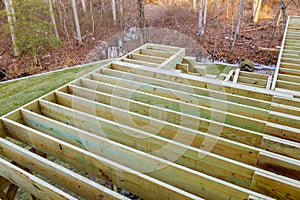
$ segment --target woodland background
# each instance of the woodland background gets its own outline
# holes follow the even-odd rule
[[[97,48],[107,52],[107,45],[118,45],[118,39],[114,39],[115,44],[108,43],[114,35],[122,33],[128,33],[134,30],[145,27],[166,28],[175,33],[182,34],[197,42],[201,47],[201,51],[211,55],[210,59],[230,63],[237,63],[246,58],[262,64],[271,65],[276,63],[279,51],[275,47],[281,45],[286,19],[290,15],[300,15],[300,0],[184,0],[63,0],[0,0],[0,81],[21,77],[90,62],[96,59],[91,56]],[[105,59],[105,54],[97,59]]]

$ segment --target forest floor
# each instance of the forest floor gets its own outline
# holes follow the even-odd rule
[[[251,5],[247,4],[245,9],[241,34],[237,39],[232,52],[230,49],[232,38],[232,31],[236,21],[232,24],[232,20],[230,16],[231,8],[227,9],[214,10],[213,5],[209,5],[208,11],[213,10],[212,12],[208,12],[208,21],[205,33],[202,37],[197,35],[197,22],[198,15],[192,12],[190,8],[185,8],[178,6],[160,6],[153,4],[147,4],[145,7],[146,27],[166,28],[185,35],[195,41],[215,60],[233,64],[238,63],[243,59],[249,59],[255,62],[267,65],[274,65],[277,61],[279,51],[262,50],[262,48],[274,48],[281,45],[284,29],[282,23],[277,27],[274,35],[275,24],[274,20],[279,10],[279,5],[266,2],[262,7],[260,14],[261,18],[258,23],[253,23],[251,16]],[[33,65],[32,60],[28,55],[23,55],[19,57],[13,57],[12,43],[9,35],[4,36],[2,28],[0,31],[0,81],[12,79],[68,67],[86,63],[91,61],[86,57],[107,39],[119,33],[128,30],[129,25],[136,24],[136,18],[128,22],[122,27],[114,27],[111,22],[106,22],[96,26],[95,35],[86,34],[83,45],[78,46],[74,38],[68,38],[62,34],[61,38],[64,44],[59,48],[51,51],[48,55],[41,58],[41,65]],[[300,15],[300,11],[297,7],[298,3],[291,3],[287,10],[287,15]],[[4,21],[0,20],[0,27]],[[219,18],[215,17],[220,12]]]

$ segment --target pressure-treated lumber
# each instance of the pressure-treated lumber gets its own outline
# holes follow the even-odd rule
[[[95,134],[99,134],[99,130],[95,128],[92,131],[92,127],[98,126],[95,124],[101,124],[101,127],[106,128],[101,130],[105,132],[100,132],[101,136],[102,135],[106,132],[106,129],[110,130],[110,133],[113,128],[109,123],[103,124],[103,119],[100,120],[98,117],[96,121],[91,120],[91,117],[89,120],[89,116],[79,112],[75,111],[72,111],[74,112],[68,114],[69,110],[69,109],[61,107],[57,105],[60,109],[60,111],[56,109],[56,111],[54,111],[55,107],[52,106],[48,103],[46,104],[42,103],[45,104],[41,107],[47,106],[48,108],[48,109],[44,108],[43,107],[43,112],[46,116],[51,117],[55,117],[55,119],[60,121],[74,124],[74,122],[71,121],[75,120],[76,125],[83,129],[91,131],[95,133]],[[229,146],[224,143],[226,141],[222,142],[220,142],[224,139],[220,138],[219,138],[215,145],[218,147],[218,145],[221,145],[219,148],[215,148],[211,149],[211,151],[221,155],[242,161],[240,157],[233,157],[228,154],[230,152],[224,152],[223,150],[219,151],[218,149],[223,149],[222,145],[228,146],[227,147],[223,147],[228,149]],[[249,163],[249,156],[251,155],[255,155],[255,151],[258,151],[248,146],[247,148],[249,148],[253,150],[248,150],[249,152],[247,157],[245,152],[246,159],[242,162]],[[119,127],[123,127],[120,129],[126,132],[129,132],[136,135],[137,134],[137,130],[136,129],[132,129],[129,131],[128,127],[124,126],[120,124]],[[79,123],[85,118],[86,118],[86,120],[91,122],[91,125]],[[189,142],[188,138],[192,137],[187,135],[184,140],[179,140],[179,142]],[[231,149],[235,149],[241,145],[235,144],[231,144],[230,150]],[[172,138],[172,135],[171,135],[167,133],[163,136],[168,138]],[[140,132],[142,138],[144,138],[147,133],[143,132],[144,133]],[[240,153],[236,152],[238,154],[242,154],[243,149],[240,146],[239,148]],[[198,147],[197,143],[192,142],[192,146],[197,145],[194,147]],[[57,118],[58,115],[60,116],[64,115],[68,116],[64,117]],[[191,136],[194,137],[201,139],[198,136]],[[49,110],[49,105],[53,109]],[[106,135],[108,136],[112,137],[112,134]],[[299,163],[295,162],[295,165],[299,165]],[[181,135],[186,133],[187,132],[182,132]],[[204,145],[203,147],[201,148],[206,149]],[[57,112],[60,112],[60,114],[57,114]],[[142,141],[139,142],[142,144]],[[158,134],[162,134],[161,132]],[[213,136],[209,136],[212,137],[213,139]],[[63,112],[64,114],[61,113]],[[114,130],[117,131],[119,130]]]
[[[52,180],[51,184],[58,184],[84,198],[96,200],[98,192],[114,199],[125,198],[118,194],[80,176],[77,172],[71,172],[61,165],[56,164],[42,157],[46,154],[114,185],[114,192],[119,187],[144,199],[255,199],[297,199],[300,194],[299,188],[300,182],[300,101],[293,97],[299,93],[283,93],[280,87],[278,91],[268,90],[271,82],[269,75],[259,75],[240,71],[238,83],[258,85],[266,89],[206,78],[189,74],[195,73],[196,63],[195,58],[187,57],[183,48],[152,44],[146,44],[122,57],[0,118],[0,135],[5,138],[0,140],[0,155],[18,162],[32,171]],[[292,62],[297,60],[297,50],[283,50],[281,69],[277,72],[287,71],[278,74],[278,81],[292,83],[296,88],[298,67]],[[13,197],[21,184],[12,185],[4,176],[5,192],[1,192],[1,198]],[[31,152],[8,141],[7,136],[38,151]],[[294,49],[296,42],[290,41],[285,44]]]
[[[299,82],[297,79],[300,75],[300,59],[299,55],[300,49],[299,31],[300,23],[295,21],[294,22],[295,17],[290,17],[289,15],[288,21],[285,32],[279,57],[273,82],[272,89],[274,90],[292,94],[299,97]]]
[[[0,171],[1,176],[5,177],[5,178],[21,187],[30,193],[41,199],[49,198],[50,199],[70,199],[75,200],[75,198],[56,188],[47,183],[40,179],[23,170],[8,162],[0,158]]]
[[[146,171],[148,175],[159,173],[161,176],[169,166],[166,169],[164,164],[154,167],[159,171],[151,171],[152,164],[146,166],[147,162],[157,158],[151,156],[143,155],[146,157],[142,157],[139,152],[133,149],[117,143],[114,143],[107,139],[99,137],[84,131],[76,129],[68,125],[34,114],[34,113],[23,110],[23,114],[26,117],[25,122],[30,124],[29,125],[65,141],[88,150],[102,156],[115,160],[119,162],[122,161],[133,168],[138,168],[136,169]],[[184,147],[189,150],[187,152],[175,161],[185,167],[186,166],[201,172],[205,172],[209,174],[213,172],[214,176],[228,181],[244,187],[250,187],[250,185],[252,178],[243,177],[247,174],[251,177],[253,174],[253,170],[267,173],[266,171],[244,165],[210,153],[205,158],[201,159],[197,156],[201,151],[193,154],[189,153],[193,149],[189,147]],[[282,187],[275,193],[284,193],[284,191],[289,191],[289,187],[297,187],[298,181],[292,184],[287,188]],[[134,164],[135,159],[143,160],[140,166],[136,166]],[[234,173],[236,178],[228,179],[228,175]],[[46,127],[52,124],[55,124],[56,129]],[[105,147],[106,151],[99,151],[99,147]],[[204,170],[207,168],[211,169],[214,168],[214,170]],[[162,155],[157,152],[157,156]],[[190,183],[185,183],[187,187]],[[218,168],[218,166],[223,166],[222,168]],[[147,148],[146,146],[142,146],[140,147]],[[159,170],[164,167],[163,171]],[[190,158],[190,160],[186,160],[186,158]],[[56,134],[58,133],[65,133],[63,134]],[[120,152],[118,154],[114,151]],[[271,189],[269,192],[272,193]]]
[[[98,199],[99,197],[109,199],[118,199],[122,197],[122,196],[98,184],[96,184],[85,178],[75,173],[60,166],[30,152],[4,139],[0,138],[0,148],[1,154],[19,163],[20,163],[31,170],[36,172],[61,185],[62,185],[73,192],[78,194],[88,199]],[[5,121],[5,123],[10,132],[12,126],[18,130],[17,126],[14,126],[14,122]]]
[[[116,185],[125,189],[129,189],[137,194],[146,198],[155,199],[175,198],[176,199],[202,199],[200,198],[154,179],[118,164],[87,151],[76,147],[67,143],[24,126],[8,120],[5,121],[8,131],[10,137],[20,140],[37,149],[75,166],[98,177],[111,181]],[[148,185],[147,189],[142,187],[144,183]],[[160,190],[154,188],[159,186]]]

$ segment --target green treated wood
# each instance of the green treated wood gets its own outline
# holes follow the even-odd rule
[[[55,132],[52,130],[46,129],[47,134],[56,135],[55,133],[63,133],[59,137],[63,137],[67,142],[84,148],[96,154],[104,157],[133,169],[144,173],[152,177],[192,193],[209,199],[217,197],[220,198],[236,198],[253,193],[251,191],[247,191],[235,186],[211,177],[201,173],[198,173],[185,167],[164,160],[154,156],[148,155],[136,150],[120,144],[112,142],[107,139],[95,136],[92,134],[59,124],[52,122]],[[41,122],[40,121],[40,117],[35,117],[34,120],[31,114],[32,126],[44,131],[46,130],[43,128],[38,128],[48,126]],[[178,178],[174,179],[169,174],[176,174]],[[136,165],[136,160],[139,160],[140,164]],[[73,139],[67,137],[71,134]],[[254,173],[249,170],[250,175]],[[241,170],[246,171],[246,170],[241,167]],[[25,114],[28,118],[29,113]],[[248,183],[249,185],[251,181],[250,178]],[[199,189],[201,184],[202,190]],[[45,124],[49,125],[49,121]],[[244,179],[239,181],[244,182]],[[83,142],[81,144],[77,141]],[[39,125],[33,125],[34,123]]]
[[[128,199],[121,196],[121,195],[107,188],[73,172],[63,167],[35,154],[20,147],[4,139],[0,138],[0,153],[8,158],[13,160],[18,163],[22,163],[22,166],[26,167],[32,171],[42,175],[48,179],[53,181],[58,184],[62,185],[66,188],[75,193],[85,198],[90,199]],[[15,126],[6,121],[3,123],[6,124],[9,129]]]
[[[109,84],[103,83],[104,82],[97,84],[96,81],[94,85],[82,85],[85,87],[110,94],[114,94],[121,97],[128,98],[138,101],[153,105],[158,105],[165,108],[203,118],[210,119],[224,123],[254,131],[263,132],[265,128],[265,122],[261,120],[248,117],[228,112],[224,113],[226,110],[226,106],[222,102],[220,106],[224,108],[219,110],[213,108],[209,108],[202,106],[192,104],[188,102],[176,100],[142,92],[135,90],[128,89]],[[191,96],[189,99],[196,98]],[[177,95],[173,95],[177,98]]]
[[[123,87],[148,93],[173,99],[198,105],[221,110],[226,110],[226,112],[229,112],[242,115],[249,117],[260,119],[267,119],[268,111],[266,110],[239,104],[223,100],[215,99],[209,96],[201,96],[193,93],[177,91],[178,90],[162,87],[154,84],[147,84],[135,81],[129,80],[108,76],[101,74],[93,73],[91,78],[97,81],[115,85],[119,87]],[[82,83],[84,80],[82,78]]]
[[[100,69],[99,73],[128,80],[132,80],[138,82],[146,83],[151,84],[156,84],[156,85],[185,92],[194,93],[198,95],[204,96],[211,97],[215,99],[226,100],[237,103],[244,104],[255,107],[268,109],[269,107],[269,102],[252,98],[249,98],[245,97],[241,98],[241,96],[233,94],[227,93],[224,91],[217,91],[207,88],[201,88],[189,85],[186,85],[174,82],[147,77],[130,73],[126,73],[126,72],[108,69]]]
[[[168,52],[158,51],[159,50],[144,49],[140,49],[138,53],[146,55],[159,57],[168,58],[172,56],[173,54]]]
[[[192,115],[186,114],[168,109],[163,108],[159,106],[151,105],[120,97],[84,88],[72,85],[67,86],[72,94],[78,96],[105,104],[110,105],[133,112],[148,116],[155,116],[155,118],[163,120],[172,123],[185,127],[194,129],[198,127],[198,131],[204,132],[216,135],[218,132],[222,138],[223,137],[235,141],[248,144],[252,146],[257,146],[261,144],[262,135],[259,133],[231,126],[230,125],[202,118],[196,117]],[[166,113],[166,118],[165,116],[160,113]]]
[[[246,165],[218,155],[190,147],[180,143],[177,143],[171,140],[159,139],[167,142],[161,144],[166,145],[168,142],[175,146],[184,147],[182,148],[188,149],[176,160],[174,162],[178,164],[226,181],[243,187],[248,188],[251,181],[254,169],[248,165]],[[25,110],[22,111],[26,125],[41,131],[57,138],[68,142],[69,143],[91,151],[99,155],[106,154],[106,152],[95,150],[93,149],[104,146],[103,142],[115,143],[113,141],[90,133],[51,119]],[[132,142],[124,143],[123,137],[115,137],[115,141],[120,143],[115,145],[120,147],[122,142],[127,145],[144,152],[149,152],[148,146],[131,146]],[[129,152],[122,152],[113,156],[111,159],[119,160],[121,155]],[[153,153],[159,157],[163,157],[163,154]],[[134,164],[135,162],[125,164],[133,164],[136,169],[139,165]],[[199,155],[206,155],[205,157],[200,159]],[[172,161],[172,160],[167,157],[163,158]],[[115,146],[108,145],[111,148]],[[116,150],[121,151],[117,148]]]
[[[292,82],[300,84],[300,76],[296,76],[283,74],[278,74],[278,79],[281,80],[285,81]]]
[[[250,97],[263,100],[268,100],[268,101],[272,99],[272,95],[269,93],[270,91],[259,89],[260,88],[249,90],[249,87],[236,86],[233,84],[228,83],[217,80],[208,79],[200,77],[191,76],[191,75],[182,74],[179,76],[176,72],[165,70],[152,68],[140,67],[133,65],[127,65],[120,62],[116,61],[112,63],[111,68],[117,70],[127,72],[154,78],[159,79],[171,81],[191,86],[195,86],[201,88],[208,88],[212,90],[220,91],[224,91],[228,93],[239,94],[237,95],[243,96]]]
[[[76,199],[66,193],[54,187],[40,179],[23,170],[8,162],[0,158],[0,171],[1,176],[2,176],[26,190],[28,192],[32,194],[41,199],[47,199],[45,198],[61,200],[66,199],[70,200],[74,200]]]
[[[92,153],[47,135],[35,130],[9,120],[6,120],[5,124],[9,135],[11,137],[21,141],[49,155],[73,165],[86,172],[103,179],[111,182],[115,185],[138,195],[144,198],[151,199],[201,199],[201,198],[157,180],[121,165]],[[143,186],[147,185],[147,187]]]
[[[153,63],[159,64],[163,63],[166,59],[164,58],[152,56],[140,54],[139,54],[132,53],[128,55],[128,58],[141,61]]]
[[[126,58],[123,58],[119,61],[123,61],[123,62],[135,64],[143,66],[153,67],[157,67],[159,65],[155,63],[145,62],[143,61],[130,59]]]
[[[41,106],[43,115],[54,119],[59,121],[66,122],[69,124],[72,124],[84,130],[89,130],[89,131],[102,136],[106,135],[108,137],[116,137],[120,134],[125,135],[123,134],[129,133],[133,135],[139,136],[141,145],[148,145],[143,143],[156,138],[155,136],[162,137],[175,140],[181,143],[205,150],[209,149],[211,152],[239,161],[249,164],[255,164],[258,153],[258,149],[245,145],[234,142],[212,135],[199,132],[191,131],[188,132],[184,131],[177,133],[177,135],[170,134],[164,135],[159,133],[155,135],[120,124],[113,121],[109,121],[102,118],[97,117],[51,103],[50,102],[40,101]],[[211,148],[212,143],[208,142],[203,142],[205,138],[209,138],[213,142],[213,146]],[[83,119],[89,123],[81,123]],[[154,146],[152,151],[155,151],[157,147]],[[142,138],[148,138],[146,141]],[[101,129],[98,129],[100,125]]]

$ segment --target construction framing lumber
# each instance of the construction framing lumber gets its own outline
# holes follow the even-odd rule
[[[76,199],[62,191],[41,180],[25,171],[10,163],[0,158],[0,169],[1,175],[10,181],[18,185],[30,193],[41,199],[47,198],[52,199],[70,199],[74,200]]]
[[[38,198],[48,195],[56,199],[72,199],[68,192],[86,199],[127,199],[116,191],[121,188],[144,199],[297,199],[300,195],[300,100],[294,97],[295,93],[284,93],[267,89],[271,87],[271,78],[267,75],[259,75],[241,71],[236,72],[232,70],[223,81],[193,75],[198,65],[195,58],[186,56],[184,48],[155,44],[145,44],[130,53],[99,68],[0,118],[0,155],[27,168],[28,172],[0,158],[0,192],[1,198],[14,198],[19,186]],[[277,75],[277,87],[298,90],[298,81],[297,47],[286,42],[288,49],[281,49],[283,61]],[[65,167],[65,165],[82,171],[113,185],[114,190],[105,187]],[[51,180],[51,184],[41,180],[32,173],[38,174],[44,178]],[[59,164],[49,160],[48,156],[53,157],[66,165]],[[29,147],[25,149],[13,143],[11,139]],[[18,181],[11,179],[12,173],[18,173]],[[36,191],[36,187],[30,187],[31,182],[45,191]],[[62,192],[57,185],[66,188],[66,192]],[[294,18],[290,18],[294,23],[289,30],[295,29]],[[31,152],[28,148],[37,150]]]

